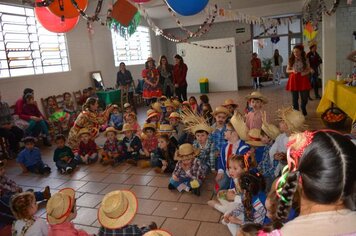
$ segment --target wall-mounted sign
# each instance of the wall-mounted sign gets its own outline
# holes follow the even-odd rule
[[[245,32],[245,28],[237,28],[236,31],[236,33],[244,33]]]

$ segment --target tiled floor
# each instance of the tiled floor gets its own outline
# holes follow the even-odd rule
[[[134,192],[138,198],[138,212],[133,222],[139,225],[148,224],[152,221],[156,222],[158,226],[169,231],[176,236],[187,236],[196,235],[203,236],[230,235],[226,227],[219,224],[220,214],[207,206],[206,202],[213,198],[213,177],[209,176],[202,188],[200,197],[187,193],[180,193],[168,190],[167,187],[169,176],[155,173],[151,168],[141,169],[124,164],[114,168],[109,166],[104,167],[97,163],[90,166],[81,166],[71,176],[58,174],[52,159],[54,147],[50,148],[43,147],[43,160],[50,165],[53,171],[49,177],[42,177],[31,174],[21,174],[21,170],[14,161],[10,161],[7,168],[7,174],[24,188],[31,188],[39,190],[48,185],[52,187],[52,192],[65,187],[73,187],[77,192],[78,217],[74,221],[78,227],[95,234],[99,225],[96,219],[98,207],[104,195],[112,190],[123,189],[128,189]],[[272,118],[276,117],[275,111],[280,107],[291,104],[291,95],[284,90],[284,85],[276,86],[268,84],[261,90],[269,99],[266,109]],[[213,108],[228,98],[233,98],[238,101],[241,110],[246,104],[244,97],[253,90],[242,90],[237,92],[215,93],[209,95]],[[321,121],[315,112],[318,100],[309,102],[307,122],[309,127],[315,129],[323,127]],[[142,125],[145,115],[145,108],[139,108],[139,120]],[[41,204],[37,215],[45,216],[45,204]],[[103,137],[99,137],[97,141],[99,145],[104,143]]]

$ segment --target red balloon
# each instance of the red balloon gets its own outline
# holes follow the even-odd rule
[[[48,7],[48,9],[55,15],[59,17],[71,18],[75,18],[76,17],[80,14],[76,7],[73,5],[71,0],[54,0]],[[76,2],[81,10],[85,11],[88,5],[88,0],[76,0]],[[60,8],[60,1],[62,2],[63,6],[63,12]]]
[[[58,33],[63,33],[68,32],[74,28],[77,24],[79,20],[79,16],[74,18],[64,18],[64,21],[61,20],[61,18],[51,13],[47,7],[35,7],[35,14],[36,18],[41,24],[44,28],[51,32]],[[41,0],[36,0],[36,2],[41,2]]]

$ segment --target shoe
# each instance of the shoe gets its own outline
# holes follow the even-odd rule
[[[73,168],[71,167],[67,167],[65,171],[66,171],[67,174],[71,174],[73,172]]]
[[[51,172],[51,168],[47,166],[43,168],[43,174],[46,175],[50,174]]]
[[[132,165],[137,166],[137,161],[133,160],[134,159],[131,159],[127,160],[127,163]]]
[[[308,97],[308,100],[312,101],[314,100],[310,97]]]
[[[302,111],[303,115],[306,116],[307,116],[307,111]]]
[[[152,224],[148,225],[149,229],[153,230],[158,229],[158,227],[156,223],[155,222],[151,222],[151,223]]]
[[[200,188],[194,188],[193,190],[192,188],[192,193],[198,196],[200,196]]]
[[[42,192],[43,194],[44,199],[47,200],[51,197],[50,187],[48,186],[46,186],[44,191]]]
[[[169,190],[173,190],[176,189],[175,186],[174,186],[170,183],[169,182],[168,188]]]
[[[43,145],[50,147],[52,146],[51,142],[49,141],[48,137],[43,137]]]
[[[155,173],[161,174],[162,173],[162,169],[158,167],[157,167],[154,169]]]

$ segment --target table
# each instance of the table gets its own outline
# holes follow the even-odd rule
[[[332,103],[345,112],[354,122],[356,119],[356,87],[346,86],[342,81],[330,80],[327,83],[324,93],[320,102],[317,108],[317,113],[322,113],[326,110],[331,107]]]
[[[117,89],[119,90],[98,91],[96,93],[98,97],[101,102],[105,103],[105,107],[106,106],[110,104],[120,104],[121,96],[121,90]]]

